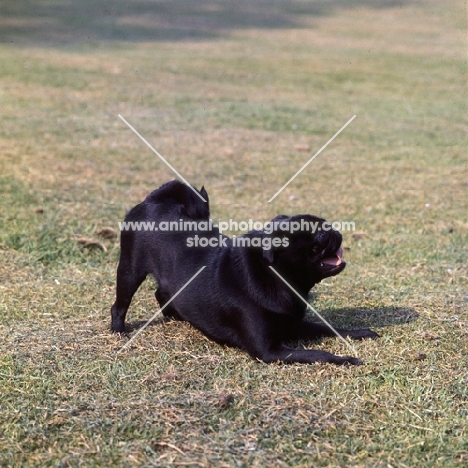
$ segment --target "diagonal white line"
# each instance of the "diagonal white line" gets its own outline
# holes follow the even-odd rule
[[[353,346],[341,336],[331,324],[323,317],[303,298],[272,266],[268,267],[290,288],[301,300],[301,301],[305,303],[307,307],[311,309],[329,328],[335,333],[338,338],[342,340],[349,349],[353,352],[356,357],[357,353]]]
[[[206,203],[207,202],[200,193],[193,188],[190,184],[171,164],[155,149],[152,146],[146,139],[142,137],[138,131],[131,125],[127,121],[122,115],[118,114],[118,116],[137,136],[157,155],[176,175],[201,199]]]
[[[152,316],[150,320],[146,322],[144,326],[138,330],[138,332],[134,335],[132,337],[117,353],[118,354],[123,351],[127,347],[128,347],[133,340],[154,320],[157,316],[161,314],[165,307],[166,307],[185,289],[202,271],[207,266],[203,266],[195,275],[191,277],[183,287],[161,308]]]
[[[341,127],[341,129],[336,132],[334,136],[318,151],[290,178],[288,182],[281,187],[277,192],[268,202],[272,202],[273,199],[277,197],[281,191],[283,191],[285,187],[291,183],[315,158],[337,137],[356,117],[355,114],[345,125]]]

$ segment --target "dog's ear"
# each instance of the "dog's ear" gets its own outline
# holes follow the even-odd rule
[[[278,255],[279,255],[287,250],[289,246],[289,238],[282,232],[274,232],[271,234],[264,234],[264,239],[267,238],[270,240],[268,249],[263,248],[263,257],[264,261],[270,265],[274,264],[277,259]]]
[[[275,257],[275,252],[273,247],[271,245],[270,249],[267,250],[263,249],[263,257],[269,265],[273,264]]]
[[[279,238],[283,239],[285,233],[280,229],[279,223],[284,222],[288,222],[291,218],[286,215],[278,215],[270,221],[270,229],[264,231],[264,238],[270,238],[270,249],[263,249],[263,257],[265,261],[269,264],[273,264],[278,254],[286,250],[286,246],[285,246],[282,241],[280,246],[273,246],[273,240]]]

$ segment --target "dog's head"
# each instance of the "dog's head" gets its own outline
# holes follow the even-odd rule
[[[293,278],[310,289],[315,284],[328,277],[339,274],[345,267],[346,263],[343,259],[343,252],[341,247],[342,235],[330,225],[325,219],[310,215],[296,215],[291,217],[280,215],[273,219],[265,230],[263,235],[272,239],[271,248],[262,250],[265,261],[279,271],[283,271],[289,278]]]

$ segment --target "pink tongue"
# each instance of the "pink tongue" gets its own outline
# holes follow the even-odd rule
[[[322,260],[322,264],[323,263],[330,265],[336,266],[341,265],[343,252],[341,248],[339,248],[333,257],[329,257]]]

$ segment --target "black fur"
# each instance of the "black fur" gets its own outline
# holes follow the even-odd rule
[[[268,243],[275,239],[278,246],[270,248],[234,246],[233,240],[221,234],[216,228],[209,231],[121,231],[121,254],[117,274],[117,295],[112,310],[112,331],[125,332],[125,317],[133,295],[148,274],[154,275],[158,285],[156,297],[162,308],[202,266],[206,267],[194,281],[163,310],[164,315],[175,319],[187,321],[217,343],[241,348],[254,357],[266,362],[326,362],[338,364],[362,364],[358,358],[347,356],[341,357],[322,351],[287,347],[284,342],[296,339],[313,340],[320,337],[334,335],[328,326],[304,320],[306,306],[268,266],[272,266],[306,301],[310,289],[324,278],[338,274],[345,268],[345,261],[335,265],[321,262],[338,252],[343,238],[336,230],[318,230],[314,233],[301,231],[291,234],[279,228],[270,233],[263,231],[252,231],[241,237]],[[127,214],[125,221],[152,221],[156,222],[209,221],[209,205],[201,200],[193,190],[179,181],[172,181],[161,186]],[[219,247],[189,247],[186,241],[196,235],[227,244]],[[378,337],[376,333],[368,329],[356,330],[337,329],[341,336],[357,339]],[[279,216],[272,221],[313,221],[324,227],[325,220],[309,215],[298,215],[293,217]],[[203,187],[199,192],[208,203],[208,195]]]

